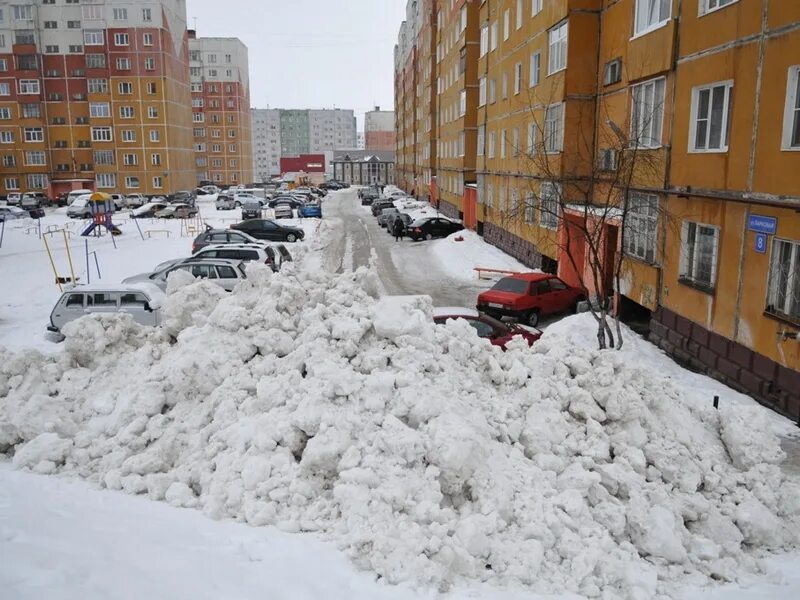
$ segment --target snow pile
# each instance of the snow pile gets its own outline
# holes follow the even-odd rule
[[[474,232],[469,230],[462,230],[440,240],[434,241],[431,245],[432,254],[437,260],[440,267],[452,277],[465,280],[475,280],[477,275],[474,269],[478,267],[518,272],[527,272],[534,271],[494,246],[486,242]],[[491,276],[491,273],[485,273],[484,276]],[[504,274],[495,274],[499,278]]]
[[[66,329],[65,352],[56,357],[0,351],[0,451],[12,457],[15,466],[41,473],[72,473],[111,488],[201,510],[211,518],[232,518],[256,525],[273,524],[286,531],[315,531],[335,541],[359,567],[376,571],[389,582],[411,581],[444,589],[467,579],[526,586],[541,592],[567,591],[603,598],[650,598],[681,583],[726,580],[761,569],[759,555],[796,545],[800,518],[800,485],[781,474],[778,442],[755,409],[696,409],[665,377],[625,364],[621,353],[591,351],[565,342],[564,337],[546,336],[531,349],[518,340],[504,353],[478,338],[465,321],[427,327],[430,305],[417,297],[389,308],[366,293],[375,275],[364,269],[335,277],[290,266],[278,274],[254,264],[233,294],[217,294],[206,282],[172,281],[164,309],[168,331],[147,329],[119,317],[87,318]]]

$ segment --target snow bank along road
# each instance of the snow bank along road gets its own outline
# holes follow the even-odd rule
[[[636,367],[619,352],[598,352],[571,342],[563,327],[547,332],[533,348],[519,341],[503,352],[483,340],[463,321],[432,328],[430,301],[421,299],[387,312],[369,293],[376,273],[365,269],[333,275],[297,261],[276,274],[261,265],[249,265],[248,278],[231,294],[188,275],[171,279],[162,330],[140,327],[127,316],[101,315],[67,324],[63,352],[53,356],[0,350],[0,449],[18,469],[83,477],[100,486],[203,511],[208,517],[315,533],[335,543],[358,568],[377,573],[386,583],[406,582],[438,590],[483,583],[545,593],[567,592],[604,600],[673,597],[683,585],[730,581],[764,571],[763,556],[797,548],[800,525],[800,483],[779,468],[784,455],[761,407],[698,406],[679,382],[655,369]]]
[[[325,226],[337,233],[331,236],[326,251],[325,266],[334,273],[369,265],[373,252],[376,260],[376,271],[385,292],[390,295],[405,295],[424,294],[432,296],[434,306],[474,306],[478,294],[490,286],[477,282],[471,283],[451,277],[437,266],[436,261],[432,260],[426,243],[416,243],[407,238],[401,242],[395,242],[394,238],[379,226],[367,207],[361,206],[354,187],[331,195],[323,205]]]

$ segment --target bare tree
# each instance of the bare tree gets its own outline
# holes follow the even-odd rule
[[[663,181],[664,152],[650,149],[658,144],[664,105],[649,104],[646,111],[636,110],[642,103],[635,99],[631,123],[617,124],[608,116],[605,105],[598,97],[569,103],[571,114],[565,119],[566,103],[542,101],[532,95],[526,105],[529,116],[525,146],[520,141],[521,133],[514,129],[510,140],[501,134],[501,156],[507,149],[518,161],[518,170],[527,180],[527,193],[521,199],[517,189],[498,196],[499,220],[507,230],[515,220],[538,224],[553,231],[551,236],[561,258],[566,260],[588,301],[589,310],[597,323],[598,348],[621,348],[623,343],[618,310],[613,310],[614,297],[619,291],[628,265],[624,254],[630,252],[649,262],[656,262],[657,219],[665,212],[656,197],[638,191],[654,188],[653,182]],[[570,136],[564,139],[564,121],[570,123]],[[487,194],[488,207],[494,212],[493,198]]]

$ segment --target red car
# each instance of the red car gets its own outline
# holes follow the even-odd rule
[[[512,324],[504,323],[492,317],[473,309],[457,307],[450,308],[434,308],[433,319],[436,324],[443,324],[450,319],[464,319],[475,329],[479,337],[489,339],[492,345],[500,346],[504,351],[507,343],[515,336],[520,335],[525,339],[530,347],[541,335],[539,331],[533,332]]]
[[[477,301],[477,309],[497,318],[508,316],[535,328],[541,316],[569,311],[575,311],[579,302],[586,298],[580,289],[568,285],[554,275],[543,273],[519,273],[499,280],[492,288],[480,294]]]

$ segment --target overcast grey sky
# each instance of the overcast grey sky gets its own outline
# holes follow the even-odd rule
[[[351,108],[357,113],[360,131],[363,125],[363,113],[376,105],[393,110],[393,50],[399,27],[405,15],[405,0],[187,0],[188,27],[196,27],[198,37],[239,37],[249,48],[251,106],[261,108]]]

